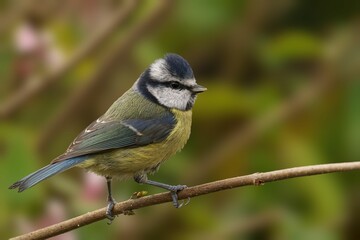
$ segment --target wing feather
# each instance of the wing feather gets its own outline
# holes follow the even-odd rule
[[[69,147],[66,152],[52,161],[54,163],[78,156],[94,154],[113,149],[126,148],[130,148],[147,145],[153,143],[159,142],[163,140],[168,136],[177,122],[171,112],[169,112],[158,118],[152,119],[130,119],[118,121],[103,121],[101,118],[95,121],[91,124],[81,133],[77,137]]]

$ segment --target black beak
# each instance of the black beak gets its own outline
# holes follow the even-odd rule
[[[191,91],[195,93],[199,93],[203,92],[207,90],[208,89],[200,85],[197,84],[191,87]]]

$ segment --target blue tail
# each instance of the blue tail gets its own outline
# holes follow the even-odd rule
[[[84,156],[80,156],[82,157],[78,157],[69,159],[63,161],[50,164],[42,168],[35,172],[30,174],[22,179],[16,182],[8,188],[10,189],[14,189],[18,188],[18,192],[21,192],[54,175],[58,173],[60,173],[68,169],[73,167],[83,161],[87,159],[88,158]]]

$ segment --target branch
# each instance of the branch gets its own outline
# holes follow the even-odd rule
[[[8,117],[12,115],[20,109],[24,105],[28,103],[30,99],[45,90],[55,82],[59,80],[71,69],[85,57],[98,48],[109,36],[115,32],[115,30],[127,20],[139,2],[137,1],[128,0],[117,10],[112,19],[111,19],[99,30],[77,49],[70,59],[58,69],[38,81],[29,81],[17,92],[2,103],[0,107],[0,119]]]
[[[326,164],[297,167],[262,173],[257,173],[211,182],[187,188],[178,193],[179,199],[185,199],[220,191],[250,185],[259,186],[265,183],[293,178],[336,172],[340,172],[356,170],[360,170],[360,161],[356,162],[350,162]],[[13,240],[26,239],[40,239],[52,237],[69,231],[106,218],[105,212],[107,208],[103,208],[82,215],[39,230],[12,238]],[[118,203],[114,206],[114,213],[119,214],[136,209],[172,201],[170,193],[160,193],[137,199],[132,199]]]

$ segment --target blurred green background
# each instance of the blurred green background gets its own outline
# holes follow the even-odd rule
[[[44,165],[63,152],[80,131],[105,112],[109,105],[128,89],[147,66],[168,52],[175,52],[187,59],[192,66],[198,83],[207,87],[209,91],[199,96],[195,105],[191,138],[183,151],[164,164],[152,179],[169,183],[193,185],[236,176],[297,166],[360,160],[360,1],[339,1],[251,0],[245,1],[186,0],[178,1],[86,0],[42,1],[38,0],[16,1],[0,1],[0,164],[0,235],[2,239],[31,231],[106,206],[105,180],[78,169],[73,169],[52,178],[20,194],[7,189],[10,184]],[[109,227],[104,220],[64,234],[55,239],[325,239],[360,239],[360,177],[358,172],[346,172],[288,180],[266,184],[260,187],[246,187],[193,198],[188,206],[178,210],[169,203],[137,210],[134,216],[119,216]],[[153,194],[162,190],[128,181],[114,183],[115,198],[119,201],[128,199],[134,191],[146,190]]]

